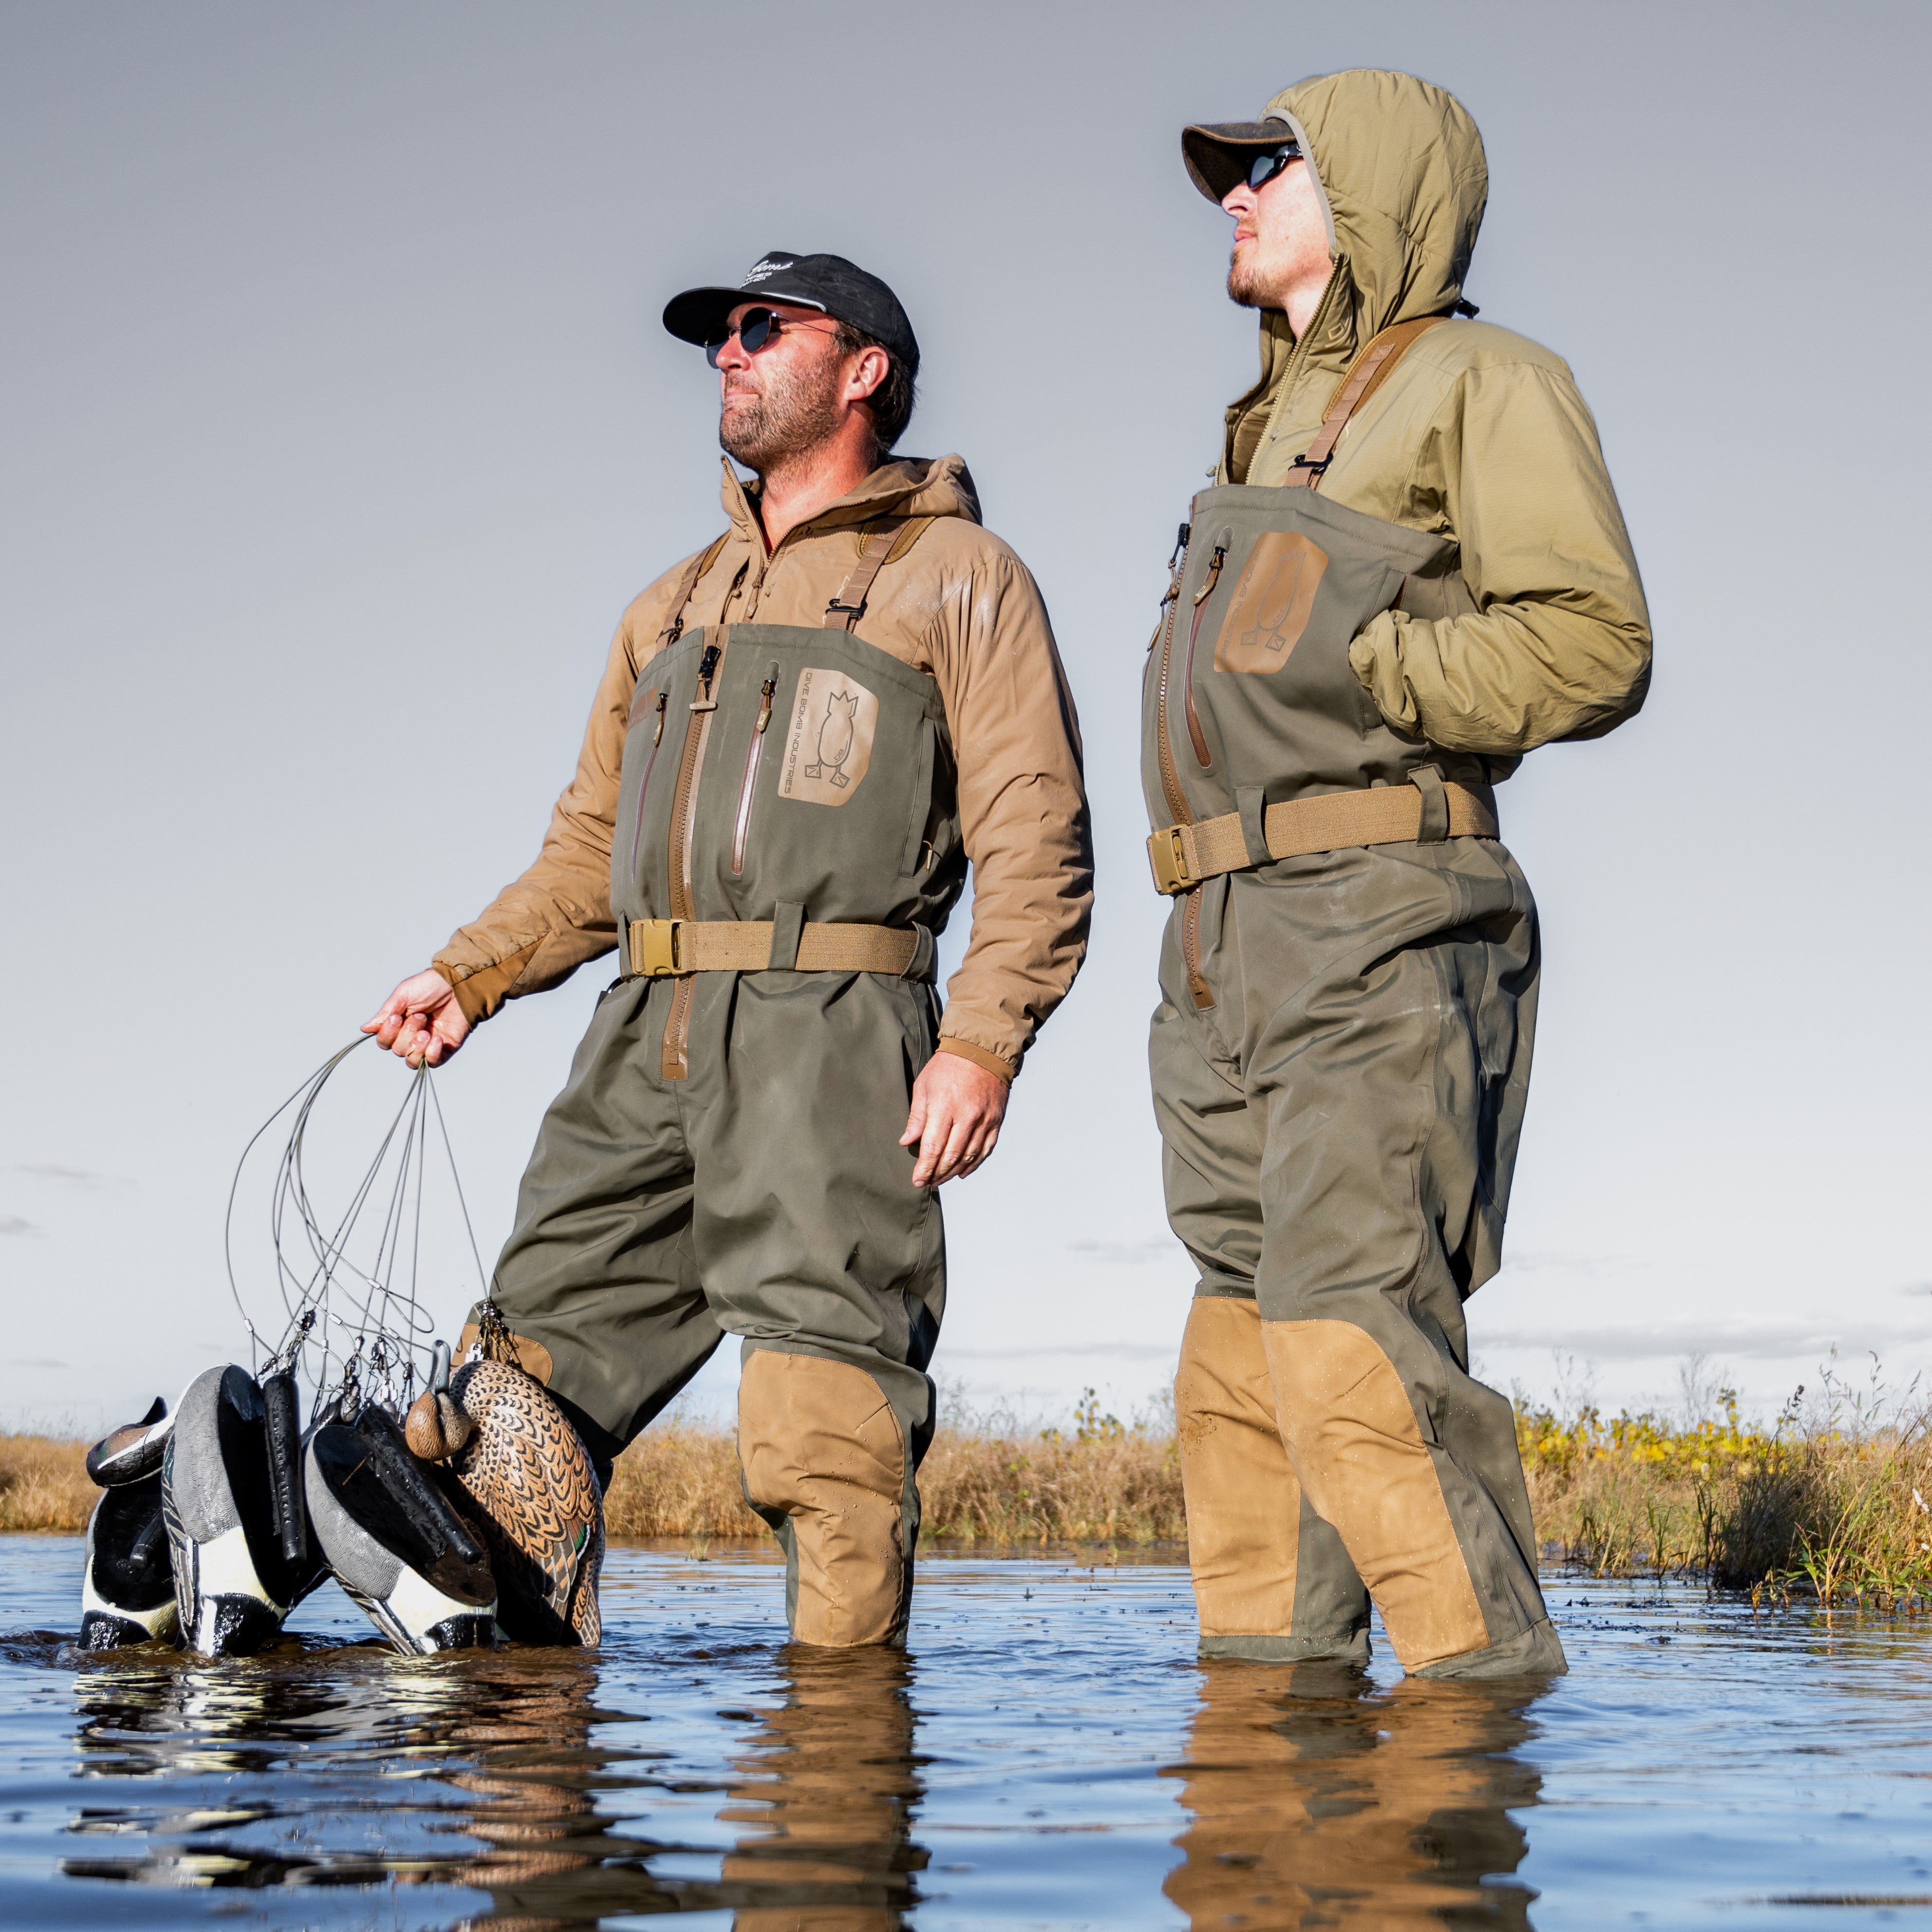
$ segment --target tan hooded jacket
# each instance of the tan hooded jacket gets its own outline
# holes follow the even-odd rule
[[[1092,852],[1076,711],[1037,586],[1012,550],[980,526],[974,486],[958,457],[889,460],[857,488],[794,530],[770,554],[745,489],[727,462],[722,497],[732,526],[724,548],[695,587],[686,612],[687,628],[730,620],[817,627],[856,560],[862,528],[883,517],[937,518],[899,560],[886,563],[872,586],[856,635],[938,681],[956,757],[962,837],[973,872],[972,933],[966,956],[949,986],[940,1046],[1010,1079],[1038,1028],[1069,990],[1084,951],[1091,898]],[[472,1022],[489,1017],[508,999],[550,987],[616,944],[609,886],[613,830],[629,708],[641,666],[655,652],[688,556],[660,577],[623,614],[594,704],[575,777],[559,800],[537,860],[434,958]]]
[[[1591,416],[1564,362],[1524,337],[1475,320],[1452,320],[1424,334],[1347,425],[1321,484],[1323,494],[1370,515],[1455,539],[1472,609],[1425,616],[1391,610],[1373,620],[1352,646],[1352,665],[1391,725],[1448,748],[1492,754],[1498,777],[1525,752],[1558,737],[1599,736],[1637,711],[1648,685],[1652,634],[1638,572]],[[1480,133],[1462,106],[1442,90],[1404,74],[1358,70],[1305,80],[1274,97],[1263,116],[1287,122],[1314,170],[1328,220],[1334,270],[1315,315],[1298,343],[1280,310],[1262,313],[1262,379],[1228,410],[1220,482],[1278,485],[1310,443],[1347,368],[1375,334],[1397,322],[1447,311],[1458,301],[1486,205],[1488,176]]]

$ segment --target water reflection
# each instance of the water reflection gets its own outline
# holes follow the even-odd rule
[[[598,1704],[597,1660],[576,1653],[526,1652],[398,1664],[362,1646],[302,1652],[292,1644],[260,1659],[201,1667],[170,1654],[125,1655],[77,1673],[76,1741],[82,1778],[216,1784],[246,1774],[246,1804],[83,1806],[69,1828],[86,1839],[145,1839],[139,1855],[115,1856],[109,1844],[62,1862],[68,1876],[206,1887],[392,1882],[459,1886],[487,1894],[488,1905],[458,1922],[472,1932],[568,1932],[615,1916],[732,1908],[740,1932],[888,1932],[902,1925],[926,1854],[910,1844],[910,1824],[919,1796],[908,1660],[900,1654],[779,1650],[760,1684],[758,1706],[716,1713],[751,1727],[724,1776],[679,1774],[670,1753],[622,1742],[645,1718]],[[620,1827],[664,1792],[722,1799],[710,1816],[735,1830],[728,1847],[640,1836]],[[651,1864],[670,1857],[718,1874],[658,1877]]]
[[[725,1889],[739,1900],[734,1932],[896,1932],[916,1897],[913,1874],[926,1868],[927,1853],[910,1843],[913,1813],[922,1791],[913,1748],[914,1720],[909,1694],[911,1671],[904,1655],[886,1652],[817,1652],[790,1646],[782,1654],[782,1703],[766,1714],[720,1819],[752,1826],[722,1863]]]
[[[1201,1696],[1184,1762],[1166,1774],[1181,1780],[1180,1801],[1193,1820],[1175,1844],[1185,1856],[1163,1888],[1194,1928],[1527,1924],[1533,1891],[1513,1878],[1528,1841],[1511,1813],[1538,1802],[1541,1778],[1534,1766],[1510,1755],[1532,1736],[1531,1690],[1406,1681],[1386,1689],[1340,1666],[1206,1662],[1201,1667]]]

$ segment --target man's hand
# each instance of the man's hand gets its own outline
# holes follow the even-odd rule
[[[942,1051],[934,1053],[915,1082],[907,1127],[899,1144],[920,1148],[912,1178],[916,1188],[935,1187],[956,1176],[972,1173],[990,1156],[997,1142],[1008,1099],[1008,1083],[960,1055]]]
[[[401,982],[361,1031],[375,1035],[380,1046],[404,1059],[412,1069],[442,1065],[460,1048],[471,1029],[458,1003],[453,987],[433,969],[418,974]]]

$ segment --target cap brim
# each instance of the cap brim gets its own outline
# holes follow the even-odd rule
[[[730,310],[744,304],[759,304],[802,308],[827,313],[824,302],[776,292],[732,287],[706,287],[687,290],[673,298],[663,311],[663,326],[675,338],[702,346],[724,340]]]
[[[1228,193],[1246,177],[1250,164],[1257,154],[1270,152],[1295,140],[1293,129],[1285,120],[1273,119],[1256,122],[1192,124],[1184,129],[1181,139],[1184,160],[1191,179],[1202,195],[1218,205]]]

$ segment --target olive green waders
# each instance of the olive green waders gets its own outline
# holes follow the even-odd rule
[[[1460,594],[1452,544],[1334,504],[1314,488],[1346,418],[1426,322],[1386,332],[1365,350],[1289,485],[1214,487],[1195,497],[1145,676],[1143,763],[1156,884],[1173,897],[1150,1052],[1170,1220],[1200,1271],[1174,1388],[1202,1652],[1254,1658],[1366,1658],[1371,1598],[1405,1669],[1432,1676],[1490,1676],[1564,1667],[1536,1581],[1534,1540],[1509,1402],[1470,1377],[1462,1301],[1496,1271],[1528,1074],[1539,959],[1534,900],[1497,833],[1486,765],[1391,730],[1350,668],[1348,646],[1369,619],[1397,603],[1436,616]]]
[[[944,1312],[945,1254],[937,1197],[911,1185],[912,1153],[899,1146],[914,1082],[937,1041],[932,939],[962,889],[964,868],[944,706],[935,682],[849,633],[873,576],[926,527],[921,520],[872,532],[820,630],[747,623],[682,632],[682,608],[711,554],[694,562],[635,692],[622,767],[611,872],[623,976],[607,992],[540,1131],[496,1278],[495,1297],[525,1360],[567,1404],[606,1464],[685,1386],[729,1332],[743,1338],[738,1438],[746,1498],[778,1534],[788,1556],[788,1616],[798,1640],[836,1646],[894,1641],[904,1631],[920,1513],[915,1472],[932,1431],[932,1387],[926,1372]]]

